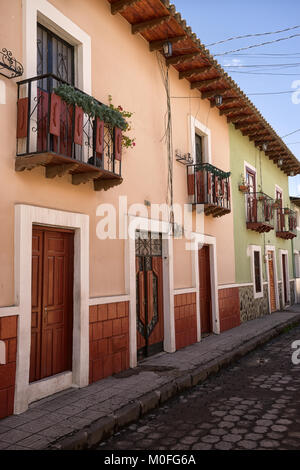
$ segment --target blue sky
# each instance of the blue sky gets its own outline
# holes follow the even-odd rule
[[[284,136],[300,128],[300,92],[298,96],[299,105],[292,102],[293,91],[300,90],[300,27],[299,28],[277,34],[240,39],[217,45],[207,47],[212,54],[219,54],[260,43],[299,34],[298,36],[291,39],[228,55],[216,56],[217,60],[239,85],[279,135]],[[211,0],[207,2],[200,0],[174,0],[176,7],[191,28],[205,45],[236,36],[275,31],[300,25],[300,0],[253,0],[249,1],[233,0]],[[297,158],[300,159],[300,131],[283,139]],[[290,194],[300,196],[300,174],[290,180]],[[286,91],[292,92],[276,95],[255,95],[259,93],[281,92]],[[287,68],[281,64],[293,64]],[[285,75],[268,75],[264,73],[279,74]],[[256,65],[260,67],[244,67]]]

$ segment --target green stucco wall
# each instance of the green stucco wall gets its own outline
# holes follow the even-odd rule
[[[246,135],[244,137],[240,131],[235,129],[234,125],[230,124],[229,127],[231,159],[231,170],[232,174],[231,179],[234,222],[235,252],[236,280],[237,283],[247,283],[252,282],[251,273],[250,257],[247,254],[247,249],[249,245],[257,245],[261,246],[262,261],[264,259],[265,245],[273,245],[276,249],[278,280],[281,280],[281,271],[279,261],[279,249],[289,250],[289,273],[290,279],[294,279],[291,243],[291,240],[284,240],[277,237],[274,230],[264,234],[260,234],[252,230],[246,229],[246,218],[245,197],[243,193],[239,191],[238,187],[241,182],[241,175],[244,175],[245,162],[256,168],[257,191],[261,191],[275,199],[275,185],[278,185],[283,191],[283,207],[290,207],[288,180],[288,176],[275,165],[264,153],[259,151]],[[263,276],[264,281],[267,281],[266,263],[262,262]]]

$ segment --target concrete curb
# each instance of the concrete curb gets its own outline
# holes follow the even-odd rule
[[[237,348],[225,354],[222,358],[218,358],[202,366],[197,366],[188,372],[186,371],[180,376],[157,389],[138,398],[124,407],[121,408],[113,414],[95,421],[82,430],[77,432],[72,435],[61,438],[57,441],[49,445],[47,449],[51,450],[81,450],[94,447],[101,442],[107,439],[121,429],[136,421],[141,417],[163,404],[170,399],[183,392],[205,381],[208,377],[217,373],[222,369],[237,361],[241,358],[257,348],[283,333],[288,326],[290,328],[299,325],[299,319],[292,318],[261,334],[252,339],[248,340],[243,344]]]

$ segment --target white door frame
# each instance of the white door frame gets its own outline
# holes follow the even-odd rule
[[[220,334],[219,302],[218,297],[218,281],[217,260],[216,241],[216,237],[206,235],[193,232],[192,237],[194,246],[193,253],[193,262],[196,284],[196,296],[197,318],[197,341],[201,342],[201,322],[200,301],[199,297],[200,293],[199,262],[198,253],[199,249],[204,245],[209,245],[210,267],[212,311],[212,329],[214,334]]]
[[[266,268],[267,273],[268,291],[269,312],[271,313],[271,307],[270,286],[269,266],[268,261],[268,253],[270,250],[273,254],[273,261],[274,281],[275,295],[276,305],[276,309],[279,310],[280,308],[279,296],[278,281],[277,263],[276,258],[276,251],[275,246],[271,245],[266,245],[265,250],[265,255],[267,270]]]
[[[137,230],[147,231],[157,233],[162,233],[163,267],[163,291],[164,313],[164,351],[171,353],[176,351],[175,336],[174,301],[173,261],[173,242],[172,237],[168,235],[170,230],[170,224],[166,222],[128,215],[128,219],[130,230],[133,234]],[[134,236],[128,236],[125,245],[125,278],[126,294],[129,294],[130,298],[129,323],[129,339],[130,367],[133,368],[137,366],[137,346],[136,307],[136,259],[135,240]]]
[[[21,204],[15,204],[15,304],[19,306],[15,392],[14,413],[18,414],[27,410],[29,403],[72,386],[85,387],[89,382],[89,215],[74,213]],[[32,264],[32,230],[33,224],[62,228],[69,228],[74,229],[74,273],[73,296],[73,348],[72,371],[59,374],[30,384],[29,379],[31,338],[31,307],[32,303],[31,294]]]

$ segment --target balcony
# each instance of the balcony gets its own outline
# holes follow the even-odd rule
[[[297,217],[295,212],[288,208],[278,208],[277,211],[277,225],[276,236],[283,239],[294,239],[297,235]]]
[[[46,179],[67,174],[71,175],[72,184],[76,185],[93,181],[94,191],[105,190],[122,183],[121,170],[121,155],[122,137],[121,130],[95,117],[84,113],[83,109],[76,105],[69,104],[52,91],[64,82],[51,73],[18,82],[17,150],[15,164],[15,170],[19,172],[32,169],[39,166],[44,166]],[[93,100],[100,105],[99,101]],[[90,95],[82,94],[87,97]]]
[[[247,229],[253,230],[260,233],[268,232],[274,229],[274,200],[263,192],[258,192],[256,193],[248,193],[246,196],[246,221]]]
[[[220,217],[231,212],[230,191],[230,172],[226,173],[212,165],[207,163],[201,163],[203,164],[191,165],[187,165],[187,178],[189,202],[194,205],[199,204],[204,205],[204,211],[205,215],[211,215],[214,217]]]

